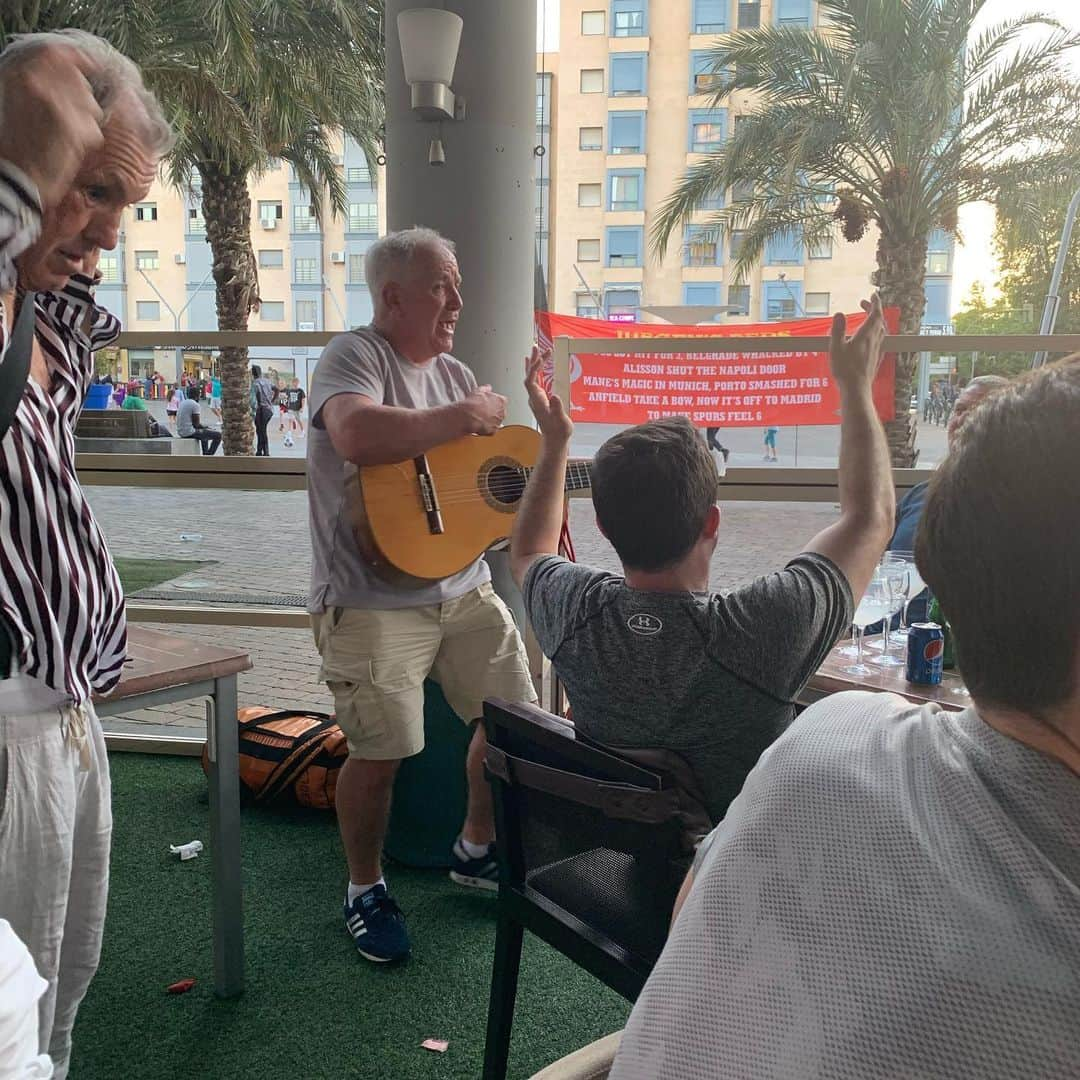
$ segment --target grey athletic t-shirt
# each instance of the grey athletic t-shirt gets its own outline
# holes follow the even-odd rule
[[[847,578],[827,557],[804,552],[783,569],[727,594],[656,593],[631,589],[621,577],[547,555],[530,566],[523,588],[526,610],[544,654],[550,658],[567,691],[575,725],[587,735],[614,747],[674,750],[686,759],[700,785],[712,820],[719,821],[761,753],[794,719],[794,699],[851,621],[852,601]]]
[[[200,412],[198,402],[186,397],[179,405],[177,413],[177,432],[180,437],[190,437],[194,435],[195,429],[192,419],[195,416],[200,416]]]
[[[420,409],[444,406],[467,397],[478,386],[472,372],[452,356],[442,354],[420,366],[400,357],[388,342],[371,327],[355,329],[335,337],[323,351],[314,371],[309,397],[310,429],[307,446],[307,476],[313,556],[309,611],[319,613],[330,607],[395,609],[429,605],[458,597],[491,578],[488,565],[482,558],[462,572],[419,589],[403,589],[386,583],[371,571],[360,553],[345,500],[346,484],[357,468],[339,457],[324,426],[320,412],[329,399],[341,393],[362,394],[378,404]]]
[[[610,1080],[689,1080],[727,1076],[748,1080],[1074,1080],[1080,1073],[1080,777],[1053,759],[986,726],[973,708],[953,714],[883,693],[848,692],[816,702],[764,755],[699,856],[695,883],[628,1023]]]

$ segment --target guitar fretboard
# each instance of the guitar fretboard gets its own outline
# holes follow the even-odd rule
[[[567,465],[565,488],[568,491],[587,489],[591,487],[591,476],[592,462],[587,459],[570,460]],[[527,480],[532,471],[532,467],[521,467],[520,471]]]

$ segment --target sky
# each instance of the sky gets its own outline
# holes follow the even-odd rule
[[[954,263],[953,310],[961,308],[975,281],[982,282],[989,296],[993,297],[997,268],[993,247],[994,213],[990,204],[978,203],[961,208],[959,222],[963,243],[957,245]],[[1066,25],[1080,30],[1080,0],[989,0],[981,16],[980,29],[1025,12],[1040,12],[1057,18]],[[559,0],[537,0],[537,22],[538,50],[558,51]],[[1073,63],[1080,78],[1080,54]]]

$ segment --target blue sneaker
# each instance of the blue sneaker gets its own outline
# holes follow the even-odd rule
[[[494,843],[489,844],[485,854],[475,858],[469,856],[463,848],[459,837],[452,849],[452,868],[449,876],[454,882],[464,886],[490,891],[497,891],[499,886],[498,865],[495,854],[496,848]]]
[[[378,963],[384,963],[405,959],[410,953],[411,946],[406,928],[404,915],[383,884],[379,884],[354,899],[353,904],[344,906],[345,925],[359,953],[368,960]]]

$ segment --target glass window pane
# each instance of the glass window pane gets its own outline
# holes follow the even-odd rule
[[[830,294],[827,292],[807,292],[805,300],[805,313],[808,315],[827,315],[830,310]]]
[[[583,11],[581,21],[581,31],[582,35],[604,35],[606,31],[605,22],[605,17],[606,13],[602,10]]]
[[[314,209],[310,204],[293,205],[293,231],[297,233],[310,233],[318,231],[318,222],[314,214]]]
[[[738,309],[729,313],[731,314],[748,315],[750,310],[750,285],[730,285],[728,291],[728,306]]]
[[[589,184],[579,184],[578,189],[578,205],[581,207],[599,207],[601,204],[601,184],[591,183]]]
[[[604,89],[604,73],[602,69],[582,69],[580,76],[580,89],[581,93],[602,93]]]
[[[284,302],[280,301],[262,301],[260,308],[260,317],[261,321],[284,321],[285,316],[284,309]]]
[[[599,261],[601,256],[601,248],[600,239],[579,239],[577,242],[577,259],[581,262],[588,262]]]
[[[350,253],[349,258],[349,280],[350,284],[357,284],[364,283],[366,279],[365,274],[365,255],[361,253]]]
[[[99,258],[98,267],[101,273],[101,282],[107,284],[120,282],[120,271],[118,255],[114,252],[102,252]]]
[[[581,127],[579,130],[579,149],[586,151],[598,151],[602,149],[602,128],[598,127]]]
[[[298,258],[294,260],[294,274],[296,283],[309,284],[313,284],[317,283],[319,279],[318,270],[318,261],[314,258],[308,258]]]
[[[613,36],[620,37],[642,36],[644,32],[644,12],[640,10],[615,11],[613,18]]]
[[[279,268],[283,266],[283,251],[279,249],[263,249],[259,251],[259,266],[262,268]]]
[[[315,300],[295,300],[295,307],[296,320],[298,329],[316,328],[317,314],[317,305]]]
[[[644,116],[639,113],[612,113],[609,118],[610,126],[609,153],[616,154],[639,153],[644,152]]]
[[[159,255],[158,251],[135,251],[135,263],[136,269],[145,270],[155,270],[159,268]]]
[[[160,303],[157,301],[136,301],[136,316],[138,320],[151,321],[156,321],[160,319]]]
[[[348,232],[377,232],[378,226],[378,211],[377,204],[372,202],[349,204]]]
[[[716,33],[723,32],[726,28],[726,10],[730,0],[693,0],[693,20],[692,33]]]
[[[616,55],[611,58],[611,94],[618,96],[631,96],[643,94],[645,89],[645,61],[643,56],[633,55]]]
[[[641,208],[641,189],[640,176],[635,174],[617,174],[610,177],[610,200],[609,209],[613,211],[626,210],[636,210]]]
[[[738,29],[757,29],[760,25],[760,0],[742,0],[738,5],[738,20],[737,25]]]

